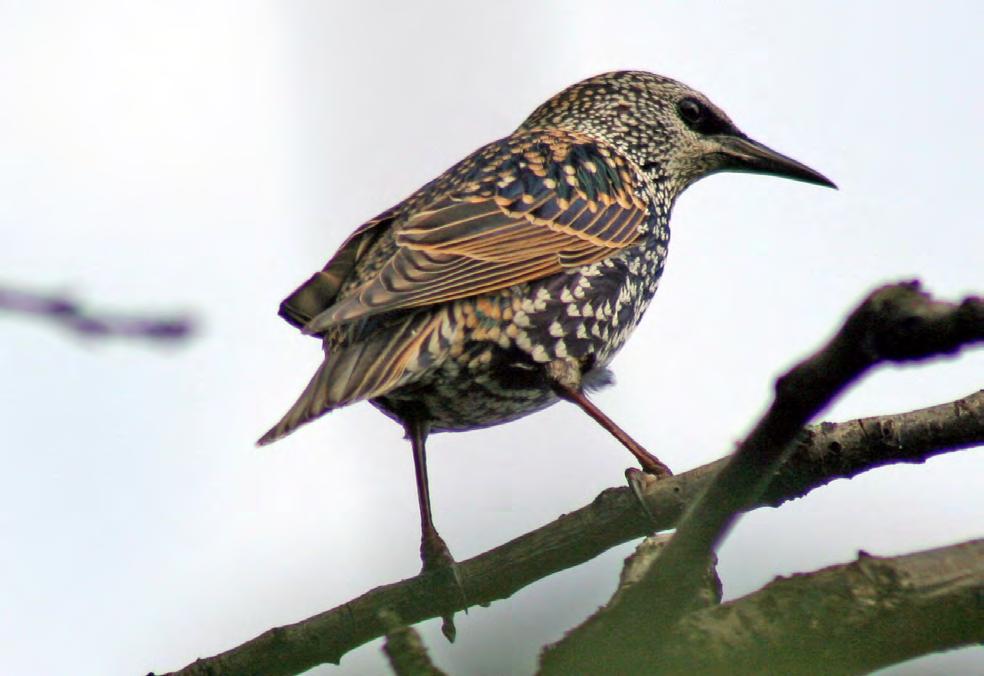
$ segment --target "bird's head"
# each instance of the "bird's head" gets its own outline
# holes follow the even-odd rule
[[[567,88],[540,106],[522,125],[521,129],[558,128],[581,132],[609,143],[635,162],[651,179],[655,189],[671,202],[690,184],[713,173],[731,171],[768,174],[836,188],[831,181],[816,171],[749,138],[737,128],[725,113],[699,92],[671,79],[645,72],[621,71],[595,76]]]

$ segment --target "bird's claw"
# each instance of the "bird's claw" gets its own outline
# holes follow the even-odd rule
[[[668,476],[672,476],[672,473],[653,473],[641,470],[637,468],[629,468],[625,470],[625,476],[628,484],[643,511],[647,516],[651,522],[656,522],[655,516],[652,512],[644,496],[644,492],[648,486]]]
[[[468,603],[458,565],[452,556],[446,544],[438,534],[436,532],[424,537],[421,544],[422,574],[434,575],[445,588],[451,588],[450,594],[457,594],[457,602],[451,605],[463,608],[467,611]],[[454,643],[456,636],[456,628],[454,622],[454,610],[442,613],[442,632],[449,642]]]

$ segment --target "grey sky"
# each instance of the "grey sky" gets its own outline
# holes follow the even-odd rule
[[[980,215],[982,13],[977,3],[776,3],[644,2],[362,3],[342,9],[320,2],[0,2],[0,282],[74,293],[107,309],[190,310],[202,321],[202,335],[184,349],[81,342],[40,323],[0,317],[2,423],[0,672],[7,674],[133,674],[172,669],[416,572],[418,530],[410,454],[399,428],[366,404],[339,411],[268,449],[251,444],[291,403],[319,360],[319,347],[275,317],[279,300],[325,261],[348,232],[475,148],[510,131],[540,102],[573,81],[604,70],[639,67],[675,77],[708,94],[748,134],[830,176],[840,192],[752,175],[717,175],[688,190],[676,206],[667,272],[646,318],[613,365],[619,385],[596,396],[600,406],[678,472],[720,457],[768,404],[772,378],[827,337],[849,308],[879,282],[919,276],[934,293],[950,298],[984,289],[984,235]],[[778,510],[761,510],[742,520],[719,554],[727,596],[746,594],[775,576],[850,560],[860,547],[877,554],[901,553],[982,535],[984,457],[974,450],[839,482]],[[517,423],[485,431],[432,437],[429,468],[437,524],[457,558],[468,558],[586,503],[604,487],[619,484],[629,456],[574,407],[560,405]],[[458,620],[459,641],[447,646],[434,621],[423,624],[424,637],[439,663],[453,673],[529,672],[540,644],[555,639],[609,596],[629,545]],[[876,372],[834,407],[827,420],[894,412],[961,397],[984,384],[984,351],[954,361]],[[897,674],[984,671],[984,649],[975,648],[894,669]],[[385,666],[375,643],[316,673],[377,673]]]

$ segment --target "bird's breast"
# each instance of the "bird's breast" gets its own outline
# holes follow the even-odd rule
[[[497,293],[454,301],[444,308],[444,323],[428,371],[376,404],[382,408],[399,408],[399,401],[423,403],[430,413],[434,431],[475,429],[520,418],[557,401],[544,375],[544,364],[558,358],[585,359],[603,369],[626,341],[644,313],[656,289],[666,255],[666,239],[648,238],[644,243],[602,261]]]

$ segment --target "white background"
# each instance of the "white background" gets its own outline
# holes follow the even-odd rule
[[[360,3],[344,10],[326,2],[0,2],[0,7],[0,283],[73,294],[104,310],[191,311],[201,324],[196,339],[182,347],[83,341],[38,321],[0,315],[0,674],[123,674],[174,669],[418,571],[418,524],[410,453],[399,428],[364,403],[335,413],[269,449],[252,443],[293,401],[320,359],[320,347],[275,317],[278,301],[324,262],[348,233],[481,144],[510,132],[537,104],[571,82],[607,69],[640,68],[675,77],[707,93],[750,135],[824,172],[842,187],[839,192],[766,177],[721,174],[696,185],[677,202],[667,271],[649,314],[614,364],[619,383],[595,400],[677,472],[722,456],[766,407],[773,378],[827,337],[852,305],[879,283],[917,276],[943,298],[984,290],[984,235],[980,215],[982,13],[978,3],[790,3],[638,2]],[[902,553],[982,536],[984,457],[969,451],[836,483],[794,503],[745,517],[719,552],[727,596],[750,592],[775,576],[851,560],[859,548],[878,554]],[[619,485],[629,455],[574,407],[560,405],[517,423],[486,431],[431,437],[430,470],[436,522],[458,559],[468,558],[585,504],[606,486]],[[591,613],[612,591],[627,545],[458,620],[459,642],[448,646],[432,620],[421,627],[438,664],[456,674],[529,673],[540,646]],[[964,396],[984,384],[984,351],[947,363],[877,371],[835,406],[828,420],[901,411]],[[894,674],[983,672],[984,649],[974,648],[896,668]],[[377,641],[316,673],[386,673]]]

